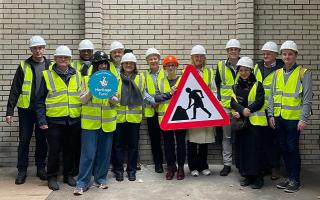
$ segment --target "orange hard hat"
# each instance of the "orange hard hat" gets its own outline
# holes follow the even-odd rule
[[[172,55],[170,55],[166,56],[163,60],[163,64],[166,65],[169,63],[174,63],[178,65],[179,65],[178,61],[176,57]]]

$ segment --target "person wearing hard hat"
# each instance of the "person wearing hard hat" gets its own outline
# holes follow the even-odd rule
[[[200,173],[206,176],[211,175],[211,171],[209,170],[208,161],[207,163],[208,145],[209,143],[213,143],[215,140],[215,128],[209,127],[205,127],[203,128],[189,129],[188,132],[187,152],[188,164],[191,174],[191,175],[195,177],[200,175]],[[205,48],[201,45],[195,45],[191,50],[191,63],[197,70],[204,81],[212,91],[214,93],[216,93],[216,88],[214,80],[214,73],[213,69],[206,66],[206,52]],[[195,107],[194,110],[199,106],[204,108],[203,112],[209,115],[208,119],[211,117],[211,113],[203,107],[201,100],[200,102],[194,102],[193,106]],[[189,100],[189,108],[191,103]],[[190,87],[189,89],[190,94],[191,96]]]
[[[123,166],[125,158],[124,159],[125,146],[127,143],[128,149],[127,167],[126,170],[129,181],[136,181],[136,176],[138,153],[139,135],[140,125],[142,120],[143,112],[142,105],[143,107],[143,96],[145,81],[144,75],[138,72],[136,56],[132,53],[127,53],[122,57],[121,62],[120,77],[118,89],[119,103],[117,106],[117,127],[114,135],[113,152],[113,169],[117,181],[123,181],[124,177],[124,170]]]
[[[233,110],[232,114],[234,119],[231,119],[235,122],[243,119],[247,125],[241,129],[235,130],[235,146],[237,154],[236,159],[236,165],[242,178],[240,181],[240,186],[251,186],[252,189],[260,189],[264,184],[261,161],[263,160],[261,145],[264,126],[267,126],[267,118],[265,114],[264,101],[264,91],[262,83],[256,79],[253,73],[253,62],[251,58],[247,57],[241,57],[236,65],[238,69],[239,78],[232,88],[232,96],[230,105]]]
[[[262,49],[263,55],[263,59],[258,61],[257,62],[254,68],[254,73],[258,81],[262,82],[265,92],[265,104],[264,106],[266,110],[267,115],[268,101],[272,82],[275,71],[283,67],[284,63],[281,59],[277,59],[278,53],[278,47],[276,43],[272,41],[268,41],[263,45]],[[263,151],[266,158],[264,161],[264,172],[271,172],[271,180],[275,180],[280,178],[280,150],[277,133],[270,126],[266,126],[265,130],[267,134],[263,134]]]
[[[163,154],[161,144],[161,135],[162,133],[159,125],[158,118],[158,112],[156,111],[157,105],[154,98],[156,93],[159,91],[158,86],[160,82],[164,77],[164,71],[160,65],[160,54],[158,50],[154,48],[150,48],[146,51],[145,56],[146,60],[150,68],[150,70],[145,71],[144,74],[146,86],[145,85],[144,103],[145,101],[144,110],[144,115],[147,119],[147,123],[148,131],[151,143],[151,148],[153,159],[155,166],[155,172],[159,173],[163,173]]]
[[[81,140],[82,144],[81,148],[80,169],[76,187],[73,193],[75,195],[82,195],[84,191],[89,190],[91,177],[93,174],[95,185],[101,189],[107,189],[107,176],[110,162],[111,150],[112,150],[113,134],[116,128],[116,118],[117,112],[115,108],[118,99],[116,96],[106,99],[99,99],[93,96],[89,90],[88,85],[91,74],[87,76],[83,77],[82,86],[82,90],[80,95],[80,99],[82,103],[81,116],[81,123],[82,129]],[[93,56],[92,63],[92,74],[100,70],[109,70],[109,62],[108,55],[102,51],[96,51]]]
[[[83,39],[79,44],[79,48],[78,46],[80,60],[76,60],[71,63],[72,68],[73,67],[80,72],[82,76],[86,76],[88,74],[88,70],[91,65],[91,60],[93,53],[94,49],[94,45],[93,44],[90,40],[86,39]]]
[[[268,115],[271,128],[275,129],[279,137],[280,148],[284,159],[284,163],[288,177],[276,185],[278,188],[290,193],[298,191],[301,185],[300,178],[301,160],[299,150],[299,142],[300,132],[305,130],[312,111],[311,109],[312,101],[312,79],[310,70],[298,64],[297,63],[298,49],[295,42],[290,40],[283,43],[280,48],[280,52],[284,63],[284,67],[276,71],[274,77],[269,99]]]
[[[241,48],[240,43],[237,39],[230,39],[226,45],[227,56],[227,60],[222,60],[217,62],[217,68],[215,76],[215,81],[217,88],[217,95],[220,102],[224,108],[227,113],[231,116],[230,105],[232,90],[232,85],[234,85],[237,74],[237,70],[236,65],[240,57],[240,52]],[[223,131],[222,144],[222,150],[223,162],[224,166],[220,173],[221,176],[227,176],[231,172],[232,158],[231,127],[230,125],[221,127]]]
[[[42,74],[42,71],[48,69],[51,62],[44,56],[46,44],[45,40],[40,36],[37,35],[30,38],[29,47],[32,54],[28,59],[20,61],[19,65],[15,73],[10,92],[7,104],[7,108],[5,120],[9,125],[13,124],[14,107],[18,106],[19,132],[18,157],[17,167],[18,173],[16,177],[15,184],[22,184],[26,182],[29,152],[29,146],[31,138],[33,134],[33,129],[35,133],[36,144],[35,149],[35,163],[37,167],[37,176],[42,180],[46,180],[45,159],[46,161],[47,147],[46,140],[44,132],[38,126],[35,109],[35,100],[38,93]]]
[[[115,41],[111,43],[110,48],[110,71],[118,77],[119,77],[120,73],[121,65],[121,61],[122,57],[124,54],[125,49],[123,44],[122,43],[118,41]]]
[[[180,129],[182,130],[177,130],[163,131],[163,135],[165,158],[167,163],[167,167],[166,180],[172,180],[176,171],[177,171],[176,180],[181,180],[185,179],[184,166],[186,158],[186,143],[185,145],[186,130]],[[158,105],[158,120],[160,124],[167,109],[169,105],[169,102],[176,90],[177,85],[179,81],[180,77],[177,76],[177,70],[179,63],[176,57],[172,55],[164,57],[163,63],[164,69],[166,72],[163,78],[159,81],[157,85],[158,89],[155,95],[155,100]],[[163,85],[163,87],[160,86]]]
[[[81,89],[81,74],[69,64],[72,56],[71,51],[67,46],[60,46],[56,48],[54,56],[55,63],[50,69],[43,71],[43,75],[39,91],[39,96],[37,99],[37,114],[39,125],[42,130],[46,130],[46,135],[48,146],[48,154],[47,169],[48,187],[52,190],[59,190],[59,186],[57,182],[57,178],[59,170],[59,165],[60,151],[63,150],[63,182],[71,186],[76,186],[76,183],[73,177],[73,172],[75,160],[76,142],[81,131],[81,125],[80,121],[81,107],[80,95]]]

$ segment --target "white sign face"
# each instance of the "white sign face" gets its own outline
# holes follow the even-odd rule
[[[180,95],[172,112],[169,119],[169,123],[177,123],[190,121],[194,122],[198,121],[219,120],[223,119],[223,118],[215,106],[200,85],[192,73],[190,73]],[[177,119],[177,114],[179,116]]]

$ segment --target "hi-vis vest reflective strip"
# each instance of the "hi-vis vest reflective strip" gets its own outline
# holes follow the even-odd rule
[[[48,94],[45,102],[46,106],[46,116],[51,117],[60,117],[69,116],[72,118],[80,117],[81,109],[80,95],[81,89],[81,76],[79,72],[71,76],[69,82],[68,87],[64,82],[57,73],[53,70],[44,70],[43,74],[48,92]]]
[[[156,85],[155,85],[151,76],[149,72],[147,71],[145,71],[144,74],[146,86],[146,92],[152,96],[153,97],[155,96],[156,92]],[[153,117],[155,112],[155,110],[151,105],[145,104],[144,107],[144,116],[147,117]],[[160,70],[157,77],[157,85],[159,84],[161,80],[164,76],[164,71],[165,70],[161,69]]]
[[[97,97],[92,96],[92,99],[86,104],[82,104],[81,117],[81,125],[82,129],[92,130],[96,130],[101,128],[105,132],[113,132],[116,128],[116,120],[117,112],[115,108],[111,106],[108,100],[109,99],[104,100],[96,98]],[[86,76],[83,78],[85,87],[88,88],[88,86],[89,76]]]
[[[142,120],[143,111],[142,106],[143,105],[134,107],[136,108],[131,109],[130,110],[128,106],[124,106],[121,105],[117,106],[117,123],[122,123],[126,122],[135,123],[140,123]],[[144,81],[145,79],[143,75],[144,74],[137,74],[134,80],[134,82],[136,85],[140,90],[141,94],[143,94],[144,87],[145,83]],[[118,93],[121,99],[122,84],[122,80],[120,79],[118,87]]]
[[[78,61],[76,60],[72,62],[71,65],[71,66],[77,70],[79,73],[81,70],[83,65],[81,61],[80,60]]]
[[[24,61],[20,61],[20,66],[22,69],[24,73],[24,80],[22,86],[22,92],[19,96],[17,104],[17,107],[22,108],[29,108],[30,104],[30,100],[32,85],[33,77],[33,73],[30,64],[29,64]]]
[[[303,75],[307,69],[297,66],[291,73],[286,83],[284,81],[284,70],[283,68],[276,71],[274,75],[275,75],[272,89],[273,89],[274,111],[274,116],[277,117],[281,116],[283,119],[290,120],[299,120],[301,115],[302,109],[302,80],[300,80],[300,70],[302,70]]]
[[[225,61],[219,61],[218,64],[218,68],[221,80],[220,91],[221,99],[221,103],[224,108],[231,108],[230,104],[231,102],[231,98],[233,91],[232,92],[232,87],[235,83],[235,81],[232,74],[231,69],[225,65]]]
[[[120,78],[120,74],[118,72],[116,67],[113,62],[109,62],[110,67],[110,71],[116,76],[119,81]]]
[[[170,100],[166,100],[166,101],[160,103],[157,108],[158,118],[159,124],[161,124],[161,122],[166,111],[169,105]],[[171,91],[171,88],[168,80],[167,77],[163,77],[160,81],[159,85],[158,83],[158,88],[161,93],[167,93]],[[174,85],[178,85],[178,83],[180,80],[180,78],[179,78],[176,84]]]

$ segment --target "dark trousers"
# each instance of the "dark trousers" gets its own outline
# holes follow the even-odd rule
[[[168,166],[175,166],[177,161],[179,167],[183,167],[185,162],[186,156],[186,143],[185,145],[186,130],[176,130],[174,131],[163,131],[164,148],[165,154],[165,158]],[[176,140],[176,144],[175,146],[175,142]],[[175,147],[176,145],[176,149],[175,151]]]
[[[49,128],[46,135],[49,149],[48,154],[47,174],[48,178],[57,176],[59,171],[59,164],[60,152],[62,149],[63,157],[63,174],[65,177],[73,175],[73,171],[75,162],[76,140],[80,130],[81,132],[81,127],[80,122],[72,125],[64,125],[48,123]]]
[[[124,163],[125,147],[126,143],[128,147],[128,156],[126,172],[136,172],[137,161],[138,153],[139,137],[140,123],[132,123],[126,122],[124,123],[117,123],[117,127],[115,132],[114,135],[113,152],[112,150],[113,156],[113,167],[114,172],[123,172],[124,170],[123,165]]]
[[[19,135],[18,156],[18,160],[17,167],[19,171],[26,171],[28,166],[29,148],[31,138],[33,134],[33,129],[35,132],[35,140],[36,144],[35,155],[35,163],[38,168],[45,168],[45,163],[47,152],[47,145],[45,135],[45,131],[41,130],[38,125],[35,111],[32,111],[18,108],[19,126]]]
[[[266,158],[263,162],[263,170],[269,171],[271,167],[272,168],[280,168],[280,151],[279,138],[276,130],[272,129],[271,127],[267,126],[268,127],[263,127],[263,134],[261,134],[262,140],[262,145],[263,147],[262,152],[262,156]]]
[[[207,161],[208,148],[208,144],[199,144],[188,141],[187,146],[188,144],[188,164],[190,171],[196,170],[201,172],[202,171],[209,168]]]
[[[284,161],[285,167],[288,174],[288,178],[297,182],[300,182],[301,159],[300,156],[299,147],[299,143],[300,131],[297,130],[298,120],[286,120],[280,117],[279,117],[275,119],[276,127],[276,131],[278,132],[280,147]]]
[[[152,117],[148,117],[147,120],[148,131],[151,143],[151,147],[153,158],[154,164],[157,165],[162,165],[163,163],[163,156],[161,144],[161,136],[162,132],[159,125],[158,119],[158,115],[156,112],[155,115]]]

